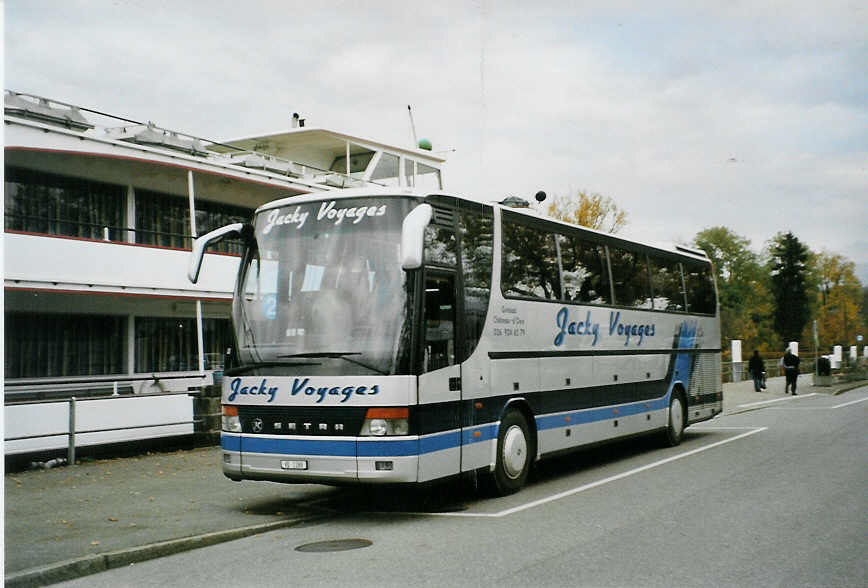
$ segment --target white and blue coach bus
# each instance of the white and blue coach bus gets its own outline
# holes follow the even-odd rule
[[[710,262],[703,253],[679,247],[659,248],[542,217],[527,211],[453,197],[392,189],[388,191],[350,190],[294,197],[261,206],[250,225],[235,223],[197,239],[191,260],[190,280],[197,280],[205,246],[228,235],[240,234],[246,243],[233,300],[234,365],[223,374],[222,468],[228,478],[311,483],[416,483],[468,472],[481,473],[498,494],[520,490],[534,461],[569,449],[633,435],[656,433],[669,444],[679,444],[686,425],[711,418],[722,411],[719,316]]]

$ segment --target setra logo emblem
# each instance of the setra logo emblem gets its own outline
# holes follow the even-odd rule
[[[262,432],[263,428],[263,421],[259,418],[257,418],[253,420],[252,425],[253,432],[257,433]]]

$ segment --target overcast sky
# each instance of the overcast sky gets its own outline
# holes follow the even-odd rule
[[[686,2],[414,1],[321,1],[5,0],[4,86],[210,138],[224,139],[288,129],[292,112],[300,112],[309,124],[408,146],[412,142],[406,105],[412,105],[418,136],[430,138],[436,150],[449,150],[445,179],[450,191],[487,201],[513,194],[530,198],[540,188],[553,196],[584,190],[609,196],[630,215],[623,234],[648,241],[690,241],[701,229],[722,225],[749,239],[757,251],[777,232],[791,231],[812,249],[841,253],[854,261],[863,284],[868,282],[868,5],[864,1]]]

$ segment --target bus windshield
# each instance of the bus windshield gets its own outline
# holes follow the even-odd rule
[[[405,273],[399,264],[402,220],[414,204],[409,198],[381,197],[308,202],[263,210],[255,219],[254,241],[249,244],[242,261],[233,308],[233,320],[238,348],[238,358],[243,366],[317,365],[335,375],[395,374],[399,372],[399,353],[402,341],[409,341],[408,302]]]

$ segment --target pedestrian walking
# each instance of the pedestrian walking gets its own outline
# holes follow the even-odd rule
[[[786,378],[785,389],[785,394],[789,393],[790,387],[792,388],[792,395],[797,395],[796,391],[800,360],[798,356],[792,353],[790,349],[787,348],[783,357],[782,362],[784,369]]]
[[[765,374],[763,362],[759,355],[758,350],[754,350],[753,356],[751,358],[748,365],[748,370],[752,377],[753,378],[755,391],[759,392],[765,389]]]

